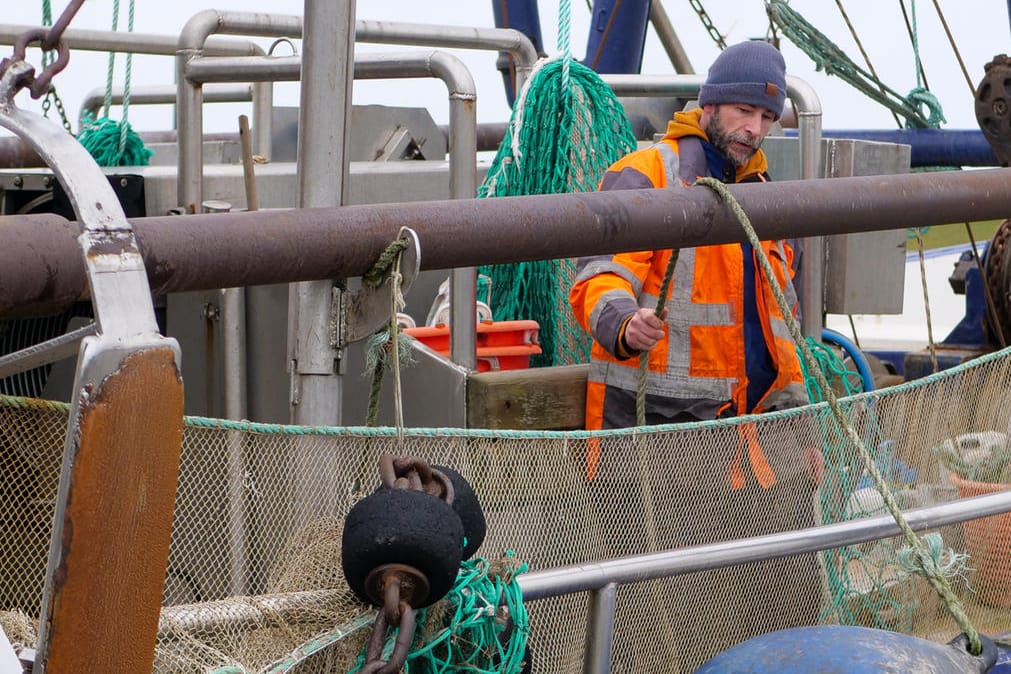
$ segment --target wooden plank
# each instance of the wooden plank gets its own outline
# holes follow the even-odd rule
[[[172,348],[144,348],[124,358],[120,366],[84,396],[80,409],[74,460],[66,498],[57,567],[53,576],[49,628],[44,657],[46,671],[54,674],[88,672],[150,673],[152,667],[169,546],[183,430],[183,388]]]
[[[586,389],[588,365],[571,365],[557,367],[505,370],[472,374],[467,381],[467,407],[468,427],[475,428],[526,430],[571,430],[584,428]]]

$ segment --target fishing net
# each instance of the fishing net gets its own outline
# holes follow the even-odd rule
[[[339,533],[352,505],[375,488],[380,454],[415,455],[435,464],[453,467],[471,482],[484,508],[489,532],[477,556],[491,567],[528,565],[531,571],[883,514],[882,504],[824,405],[733,420],[590,433],[404,429],[400,440],[394,428],[310,428],[187,418],[172,541],[155,665],[156,672],[281,672],[304,653],[298,672],[348,671],[354,667],[370,628],[371,610],[356,601],[341,574]],[[622,672],[686,672],[733,643],[781,627],[818,622],[868,625],[945,641],[960,632],[925,581],[902,566],[904,543],[897,538],[619,587],[614,658]],[[889,478],[898,501],[906,508],[935,504],[1008,487],[1011,350],[1004,350],[915,382],[845,398],[842,405]],[[5,478],[0,486],[0,622],[13,640],[33,644],[68,410],[64,404],[7,396],[0,399],[0,460]],[[939,529],[946,546],[969,556],[966,568],[951,581],[976,628],[993,635],[1011,630],[1011,516],[994,516]],[[527,602],[532,671],[582,672],[588,601],[584,594]],[[766,492],[747,471],[753,440],[776,471],[778,482]],[[816,487],[799,455],[804,447],[821,448],[826,464],[823,481]],[[743,490],[729,488],[728,466],[740,459],[749,478]],[[591,447],[602,454],[597,478],[586,480],[586,457]],[[450,606],[430,633],[446,629],[458,607]],[[411,671],[431,671],[417,659]]]
[[[504,138],[479,190],[478,197],[548,194],[595,190],[609,165],[635,148],[636,140],[623,109],[613,92],[594,71],[575,61],[557,59],[540,62],[518,97]],[[578,325],[566,299],[575,275],[575,262],[569,258],[480,267],[479,273],[490,279],[492,309],[496,320],[534,320],[539,323],[542,354],[532,357],[532,366],[589,362],[590,338]]]

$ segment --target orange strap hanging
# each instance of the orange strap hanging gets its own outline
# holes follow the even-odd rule
[[[729,469],[729,480],[732,488],[738,490],[744,488],[746,480],[742,465],[744,447],[747,445],[749,459],[753,472],[761,486],[766,489],[776,484],[776,477],[762,450],[757,438],[757,428],[754,423],[748,423],[738,426],[738,442],[735,457]]]

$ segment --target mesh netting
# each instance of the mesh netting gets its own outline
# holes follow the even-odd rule
[[[300,665],[298,671],[348,671],[368,634],[368,611],[355,601],[340,573],[340,525],[352,504],[377,486],[380,453],[412,455],[456,469],[471,482],[484,507],[489,533],[478,555],[496,561],[510,551],[533,570],[795,529],[816,524],[882,514],[881,504],[853,453],[842,441],[824,404],[787,412],[726,421],[595,433],[409,429],[399,441],[395,429],[300,428],[188,418],[155,671],[265,671],[321,632],[348,634]],[[614,668],[624,672],[687,671],[735,642],[779,628],[820,622],[869,625],[947,641],[959,631],[925,581],[909,575],[899,564],[900,540],[887,540],[619,587]],[[893,484],[904,508],[935,504],[1008,486],[959,480],[938,457],[954,454],[967,463],[1007,450],[1011,391],[1011,350],[922,380],[844,400],[847,410]],[[0,596],[3,626],[13,640],[31,644],[37,619],[67,411],[59,404],[0,397],[0,436],[4,479],[0,488]],[[946,544],[969,555],[968,569],[952,582],[976,628],[991,635],[1011,631],[1011,515],[941,528]],[[582,672],[587,596],[577,595],[528,603],[533,671]],[[765,491],[751,478],[740,492],[729,488],[728,469],[738,456],[746,468],[753,438],[777,473],[777,484]],[[817,489],[801,456],[805,447],[822,448],[827,466]],[[584,461],[591,447],[602,452],[598,478],[587,482]]]

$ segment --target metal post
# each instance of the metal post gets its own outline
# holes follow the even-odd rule
[[[662,0],[652,0],[650,7],[649,19],[676,72],[683,74],[694,74],[695,72],[685,51],[662,4]]]
[[[353,73],[354,19],[355,6],[352,0],[306,0],[304,7],[300,113],[298,139],[298,205],[303,208],[334,206],[346,203],[349,133]],[[337,337],[330,326],[341,318],[335,314],[333,281],[325,280],[297,284],[291,289],[289,303],[289,362],[292,369],[292,421],[300,425],[339,424],[341,416],[340,357]]]
[[[587,623],[585,657],[583,670],[584,674],[608,674],[611,670],[615,617],[617,598],[617,584],[609,583],[591,593]]]
[[[825,243],[823,237],[810,237],[803,240],[800,279],[801,330],[804,335],[820,341],[824,321]],[[794,77],[787,77],[788,94],[797,106],[798,130],[801,158],[801,179],[811,179],[821,177],[821,140],[822,120],[821,105],[816,93],[806,82]]]

